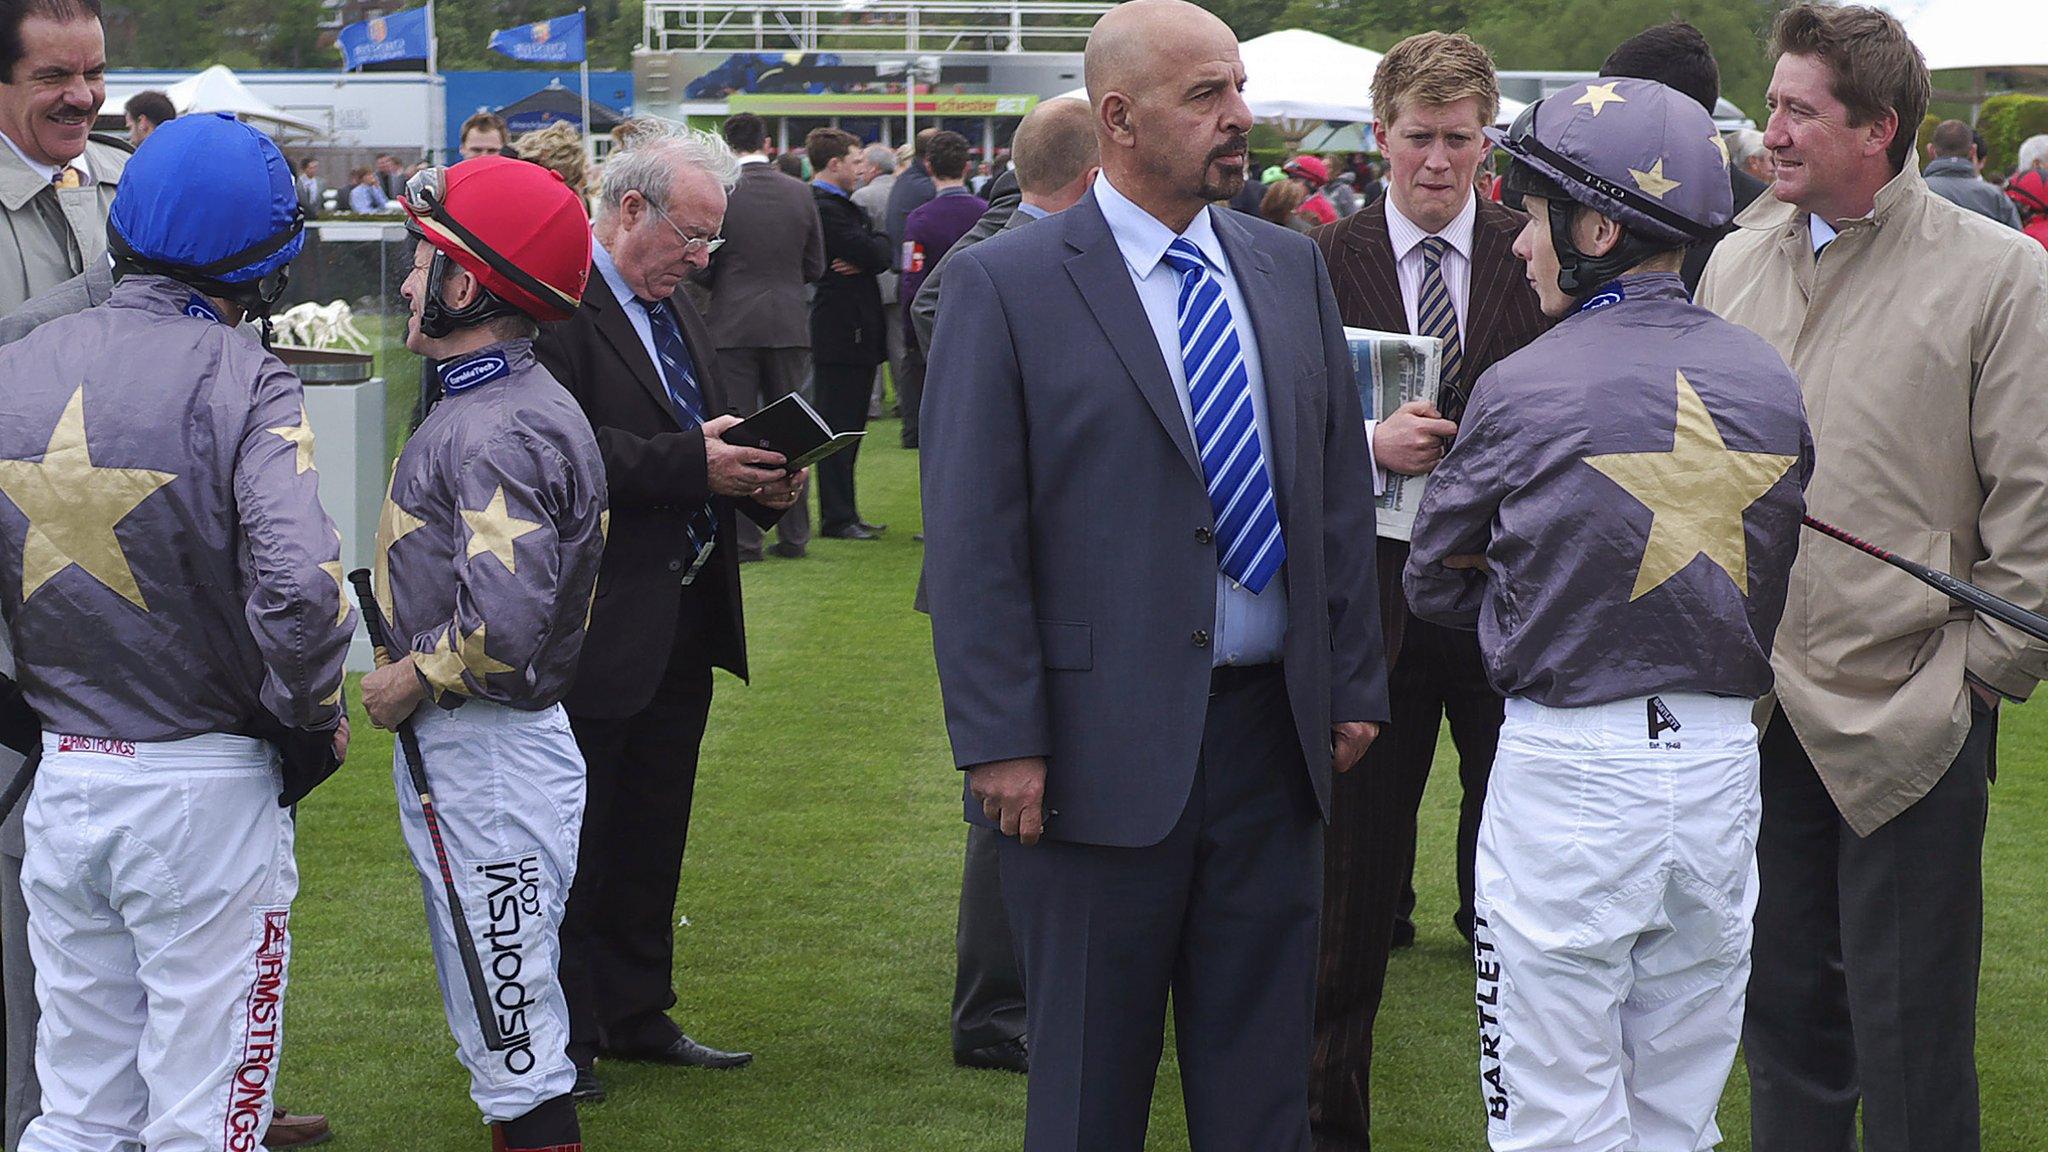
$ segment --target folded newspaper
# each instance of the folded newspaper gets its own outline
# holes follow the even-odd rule
[[[1421,400],[1436,404],[1441,373],[1441,342],[1437,338],[1346,327],[1363,409],[1370,419],[1383,420],[1406,402]],[[1411,538],[1413,522],[1426,486],[1427,476],[1411,477],[1388,472],[1383,493],[1377,500],[1377,530],[1379,536],[1406,541]]]

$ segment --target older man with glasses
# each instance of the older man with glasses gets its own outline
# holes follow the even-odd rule
[[[710,329],[677,287],[719,247],[727,194],[739,178],[737,158],[708,133],[642,126],[609,161],[595,223],[592,270],[582,307],[571,319],[545,328],[535,347],[540,361],[576,396],[596,431],[610,492],[610,532],[589,624],[587,650],[603,656],[582,664],[564,701],[588,770],[584,832],[563,930],[563,981],[570,1008],[569,1052],[578,1069],[577,1099],[603,1095],[592,1065],[598,1055],[718,1069],[746,1064],[752,1056],[699,1046],[671,1020],[675,904],[699,752],[710,707],[714,666],[747,676],[736,529],[740,515],[765,528],[801,500],[807,472],[785,475],[778,454],[724,443],[720,437],[734,422]]]

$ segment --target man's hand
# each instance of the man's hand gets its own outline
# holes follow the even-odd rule
[[[801,469],[764,486],[755,493],[753,498],[759,503],[776,510],[786,510],[801,500],[808,477],[808,469]]]
[[[411,715],[427,694],[415,670],[413,655],[409,653],[404,658],[372,671],[361,682],[360,692],[365,710],[374,725],[391,731]]]
[[[1026,846],[1037,844],[1045,823],[1043,797],[1046,766],[1044,759],[1035,757],[985,763],[968,769],[970,793],[982,803],[985,816],[998,823],[1003,834],[1016,837]]]
[[[1434,469],[1444,456],[1450,440],[1457,433],[1457,424],[1442,418],[1433,404],[1418,400],[1405,403],[1375,426],[1372,442],[1374,463],[1386,471],[1409,476],[1423,475]]]
[[[708,485],[714,493],[736,499],[753,497],[768,485],[786,478],[782,467],[786,459],[781,454],[759,449],[727,444],[719,437],[732,426],[741,422],[741,417],[724,414],[703,424],[707,461]]]
[[[350,725],[345,713],[341,718],[334,732],[332,750],[336,762],[345,761],[350,738]]]
[[[1359,761],[1378,735],[1381,726],[1370,722],[1346,722],[1332,725],[1332,771],[1339,774],[1347,772]]]

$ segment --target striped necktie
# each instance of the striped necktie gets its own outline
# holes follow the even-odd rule
[[[1440,390],[1438,408],[1444,419],[1455,421],[1462,415],[1467,395],[1462,372],[1462,347],[1457,314],[1451,292],[1442,270],[1443,259],[1450,249],[1450,242],[1439,236],[1430,236],[1422,240],[1424,264],[1417,315],[1417,335],[1434,337],[1442,341]]]
[[[1252,401],[1251,384],[1231,312],[1220,283],[1197,248],[1185,238],[1175,238],[1162,258],[1180,276],[1177,327],[1198,444],[1215,525],[1215,543],[1222,572],[1255,594],[1262,592],[1285,560],[1286,551]]]
[[[704,398],[693,373],[693,362],[673,311],[666,302],[636,297],[635,301],[648,316],[658,361],[658,374],[673,405],[683,430],[687,431],[705,423]],[[708,501],[686,524],[695,559],[716,538],[717,513]]]

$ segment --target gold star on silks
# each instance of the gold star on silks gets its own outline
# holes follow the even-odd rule
[[[0,489],[29,521],[23,548],[22,594],[24,601],[52,578],[73,564],[147,613],[148,609],[114,528],[154,492],[176,478],[175,473],[136,468],[102,467],[93,463],[87,437],[81,386],[66,403],[40,460],[0,460]]]
[[[408,512],[396,503],[393,493],[395,489],[395,463],[394,477],[381,511],[377,537],[377,551],[374,563],[374,587],[376,598],[387,621],[394,615],[389,564],[390,549],[408,534],[425,526],[424,520]]]
[[[597,590],[597,585],[594,580],[586,607],[586,613],[583,625],[586,632],[589,630],[594,612],[594,607]],[[599,523],[601,544],[608,541],[610,510],[606,508],[600,512]]]
[[[1604,84],[1588,84],[1586,92],[1573,102],[1574,106],[1586,105],[1592,107],[1592,114],[1597,117],[1607,104],[1628,102],[1626,98],[1615,92],[1616,82],[1611,82]]]
[[[296,449],[295,474],[301,475],[314,469],[314,436],[306,410],[302,402],[299,423],[295,426],[284,426],[272,427],[265,430],[293,444]]]
[[[337,555],[337,559],[319,565],[321,571],[329,575],[335,582],[337,590],[338,608],[336,626],[340,627],[347,622],[349,610],[349,601],[343,563]],[[341,543],[341,538],[337,530],[334,534],[337,552]]]
[[[1731,157],[1724,138],[1717,130],[1710,135],[1709,139],[1716,149],[1720,160],[1721,165],[1724,169],[1728,167],[1731,161]]]
[[[1669,451],[1606,454],[1585,457],[1585,462],[1608,477],[1654,514],[1647,545],[1630,597],[1632,603],[1680,573],[1695,557],[1704,556],[1724,571],[1746,597],[1748,590],[1744,513],[1782,477],[1797,459],[1793,456],[1728,450],[1707,407],[1681,371],[1676,374],[1677,403],[1673,446]]]
[[[503,485],[498,485],[484,509],[478,512],[460,508],[460,515],[471,531],[465,558],[472,560],[485,553],[496,556],[509,573],[516,574],[516,541],[543,528],[543,523],[522,520],[509,514]]]
[[[1640,190],[1660,200],[1670,191],[1680,186],[1681,182],[1667,178],[1663,172],[1664,160],[1660,156],[1646,172],[1629,167],[1628,172]]]
[[[463,637],[459,649],[451,646],[450,635],[458,630],[459,625],[453,624],[442,634],[432,652],[414,657],[415,666],[428,682],[441,692],[468,693],[461,678],[465,669],[481,680],[489,674],[514,672],[514,668],[489,656],[486,651],[486,625],[480,622],[476,630]]]

